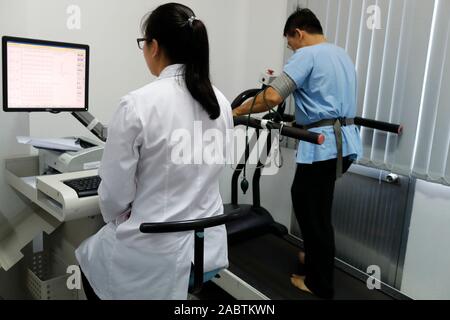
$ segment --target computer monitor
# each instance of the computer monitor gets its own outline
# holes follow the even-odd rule
[[[3,87],[3,110],[7,112],[16,112],[49,111],[53,112],[64,111],[80,112],[88,110],[89,62],[89,46],[84,45],[49,41],[3,36],[2,41],[2,65]]]

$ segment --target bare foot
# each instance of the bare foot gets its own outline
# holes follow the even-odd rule
[[[300,262],[300,263],[304,265],[305,263],[305,253],[301,251],[300,251],[298,255]]]
[[[308,288],[305,284],[305,278],[304,276],[292,275],[291,280],[291,282],[294,286],[303,291],[306,292],[313,294]]]

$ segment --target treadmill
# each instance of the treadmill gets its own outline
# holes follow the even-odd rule
[[[302,291],[292,285],[290,279],[291,275],[299,273],[300,264],[298,258],[298,253],[302,248],[302,241],[290,235],[286,227],[276,222],[268,211],[261,206],[260,197],[261,159],[254,173],[252,182],[253,196],[253,205],[238,204],[238,183],[245,164],[240,164],[236,167],[232,179],[232,202],[225,205],[225,212],[230,212],[239,209],[244,213],[242,218],[226,224],[228,234],[229,258],[229,268],[223,271],[212,281],[235,299],[252,300],[319,300],[316,296]],[[323,136],[300,129],[286,122],[294,122],[294,116],[284,116],[284,102],[279,108],[275,116],[269,114],[261,120],[249,116],[234,118],[236,126],[243,125],[256,129],[256,135],[259,139],[260,129],[279,129],[280,135],[317,144],[323,144]],[[360,279],[343,268],[338,267],[336,262],[335,267],[335,300],[393,300],[399,296],[376,290],[369,290],[366,283],[368,276],[364,279]],[[354,120],[359,125],[400,134],[403,129],[400,125],[396,125],[359,118]],[[236,107],[259,93],[261,89],[252,89],[244,92],[233,102],[232,107]],[[250,146],[247,140],[244,163],[249,159]],[[271,148],[271,133],[267,139],[267,154]],[[241,185],[244,191],[247,188]]]

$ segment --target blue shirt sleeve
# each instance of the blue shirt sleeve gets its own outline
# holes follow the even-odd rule
[[[296,83],[297,88],[301,88],[307,78],[310,74],[313,68],[314,62],[314,58],[312,53],[310,50],[300,49],[293,55],[287,63],[284,68],[284,72]]]

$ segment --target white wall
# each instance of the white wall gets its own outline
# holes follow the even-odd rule
[[[15,139],[17,135],[27,135],[29,132],[29,114],[7,113],[2,112],[0,119],[0,205],[0,211],[4,214],[5,218],[9,219],[24,208],[24,204],[4,182],[4,159],[16,155],[27,154],[30,148],[18,145]],[[9,3],[6,8],[6,0],[0,1],[0,35],[6,34],[18,30],[23,30],[25,25],[15,20],[8,23],[8,16],[14,15],[22,10],[22,6],[16,2]],[[3,102],[2,92],[0,92],[0,104]],[[5,227],[0,224],[0,231]],[[0,213],[0,220],[3,218]]]
[[[141,52],[137,47],[135,39],[140,36],[140,22],[143,15],[165,1],[134,0],[125,4],[119,0],[44,0],[38,1],[16,0],[23,5],[23,11],[13,17],[17,21],[26,21],[26,30],[15,35],[89,44],[91,49],[90,111],[102,121],[107,122],[115,109],[121,96],[144,85],[153,79],[146,67]],[[286,1],[252,0],[216,0],[212,1],[192,0],[181,2],[191,7],[207,25],[210,38],[212,79],[231,101],[242,90],[255,86],[260,72],[269,67],[280,70],[283,62],[283,41],[282,32],[286,16]],[[73,135],[77,134],[90,135],[82,127],[67,114],[56,115],[35,113],[31,115],[31,135],[45,137]],[[68,30],[66,26],[67,15],[66,10],[70,4],[78,5],[81,10],[81,30]]]
[[[403,272],[402,291],[414,299],[450,299],[450,187],[430,183],[423,181],[418,181],[415,196],[412,214],[405,264]]]
[[[140,22],[143,15],[152,8],[163,1],[156,1],[135,0],[125,3],[119,0],[98,0],[94,1],[80,0],[71,1],[63,0],[48,0],[40,1],[18,0],[27,4],[26,8],[20,15],[13,18],[20,20],[26,20],[28,25],[27,31],[24,36],[34,38],[88,44],[91,49],[90,84],[90,111],[102,121],[107,122],[116,108],[121,96],[148,83],[153,78],[146,70],[146,66],[136,42],[136,38],[140,37]],[[31,135],[45,137],[56,137],[74,135],[91,135],[69,114],[54,115],[46,113],[32,113],[31,118]],[[69,30],[66,25],[69,15],[66,11],[69,5],[78,5],[81,11],[81,30]]]
[[[39,2],[20,0],[28,5],[22,14],[28,25],[26,36],[90,44],[91,50],[90,111],[105,123],[109,120],[121,96],[145,84],[153,79],[146,68],[141,51],[137,48],[135,40],[140,34],[139,26],[142,16],[163,1],[153,1],[135,0],[124,6],[121,0],[72,1],[48,0]],[[211,1],[191,0],[181,2],[191,7],[207,26],[210,41],[212,81],[220,88],[231,102],[243,90],[261,86],[257,81],[261,72],[268,68],[281,71],[285,52],[285,41],[282,35],[287,15],[287,0],[280,1],[260,0],[217,0]],[[288,168],[283,168],[282,174],[274,177],[265,177],[262,181],[263,202],[274,215],[278,221],[288,226],[290,222],[291,209],[290,204],[290,184],[294,157],[292,150],[285,150],[285,157]],[[31,114],[31,136],[54,137],[74,135],[91,135],[69,115]],[[82,23],[81,30],[67,30],[66,25],[66,9],[69,4],[76,4],[80,6]],[[232,172],[230,168],[222,176],[221,187],[224,202],[230,202],[230,178]],[[284,191],[277,195],[269,191],[274,186]],[[251,202],[251,193],[242,199],[246,204]],[[277,203],[274,197],[286,200]]]
[[[29,148],[20,146],[16,142],[15,137],[18,135],[27,135],[29,132],[29,118],[28,114],[2,113],[0,119],[0,239],[12,230],[13,219],[25,208],[25,204],[5,182],[4,177],[4,159],[12,156],[29,153]],[[8,19],[9,17],[19,13],[23,8],[22,4],[14,1],[8,1],[2,0],[0,3],[0,35],[9,34],[16,30],[20,32],[26,28],[26,22]],[[23,298],[23,293],[20,287],[16,285],[20,277],[20,267],[16,266],[7,273],[0,268],[0,296],[4,298]],[[2,104],[2,92],[0,92],[0,104]]]

